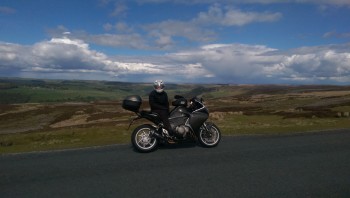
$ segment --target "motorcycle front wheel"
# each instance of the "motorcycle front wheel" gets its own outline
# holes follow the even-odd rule
[[[152,137],[151,132],[153,129],[153,127],[151,125],[145,124],[144,125],[138,126],[133,132],[131,136],[131,141],[133,146],[137,151],[142,152],[144,153],[153,151],[157,148],[158,144],[158,139],[154,137]]]
[[[204,124],[200,129],[198,136],[199,143],[203,146],[206,147],[214,147],[218,145],[221,139],[221,133],[219,128],[213,123],[207,122],[205,128]]]

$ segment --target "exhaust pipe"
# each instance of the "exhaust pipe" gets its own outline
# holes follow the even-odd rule
[[[155,131],[152,131],[152,132],[151,136],[164,140],[166,140],[164,137]]]

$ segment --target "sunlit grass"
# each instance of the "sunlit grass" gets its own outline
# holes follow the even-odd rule
[[[0,153],[9,153],[86,147],[117,144],[130,144],[130,136],[134,128],[147,121],[142,119],[136,123],[127,131],[130,118],[136,115],[122,109],[121,103],[125,96],[137,94],[141,96],[144,101],[140,109],[150,109],[146,97],[153,88],[148,84],[138,84],[114,82],[82,81],[60,81],[51,80],[43,81],[11,79],[0,85]],[[253,86],[209,85],[182,85],[168,84],[167,91],[170,100],[177,94],[186,96],[188,98],[201,94],[211,114],[209,120],[215,123],[221,130],[223,135],[250,135],[273,134],[287,134],[344,128],[350,128],[350,87],[344,86],[275,86],[271,85]]]
[[[113,124],[85,127],[70,127],[57,129],[53,129],[46,131],[36,131],[25,133],[19,133],[4,135],[0,135],[0,141],[2,145],[0,148],[0,153],[9,153],[61,149],[86,147],[106,145],[117,144],[129,144],[131,134],[134,128],[143,123],[142,120],[136,123],[128,130],[128,123]],[[261,135],[286,134],[302,132],[311,132],[321,130],[326,130],[344,128],[350,128],[350,118],[289,118],[284,120],[282,116],[272,115],[255,115],[251,116],[241,115],[231,115],[227,114],[223,120],[211,120],[220,128],[223,135]]]
[[[127,125],[123,126],[96,126],[84,128],[66,128],[54,130],[33,132],[25,133],[19,133],[4,135],[0,135],[0,141],[2,145],[0,148],[0,153],[26,152],[29,151],[39,151],[57,149],[77,148],[84,147],[98,146],[102,145],[119,144],[128,143],[130,139],[131,130],[127,130]]]
[[[233,115],[231,116],[225,116],[225,119],[215,121],[222,131],[223,135],[239,135],[252,134],[250,135],[259,134],[280,134],[291,133],[306,132],[322,130],[338,129],[343,128],[350,128],[350,119],[348,118],[283,118],[282,116],[272,115],[255,115],[251,116],[239,115]]]

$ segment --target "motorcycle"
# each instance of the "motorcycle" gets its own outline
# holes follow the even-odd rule
[[[169,117],[169,121],[173,131],[176,133],[175,137],[170,137],[161,120],[157,113],[143,110],[139,111],[142,101],[141,97],[137,95],[127,96],[123,101],[122,108],[133,112],[138,116],[131,120],[128,130],[135,121],[143,118],[148,120],[153,124],[143,124],[135,128],[131,136],[131,141],[133,146],[137,151],[145,153],[156,150],[160,144],[180,143],[187,142],[199,142],[200,145],[204,147],[214,147],[218,145],[221,139],[221,133],[219,128],[212,122],[208,122],[209,112],[204,103],[202,98],[197,97],[191,98],[189,106],[186,98],[176,95],[171,105],[175,107],[170,112]]]

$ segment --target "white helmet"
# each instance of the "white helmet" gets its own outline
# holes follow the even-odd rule
[[[163,92],[165,86],[162,80],[157,80],[155,81],[153,86],[155,90],[159,93]]]

